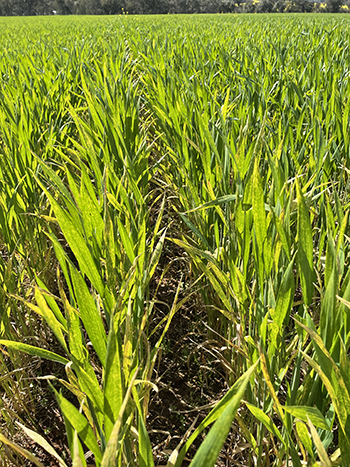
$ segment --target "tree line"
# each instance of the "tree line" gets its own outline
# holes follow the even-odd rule
[[[78,14],[91,14],[95,15],[104,14],[144,14],[209,13],[239,13],[244,12],[248,13],[279,12],[350,12],[349,5],[345,4],[345,0],[325,0],[325,3],[315,2],[311,0],[0,0],[0,16],[46,15],[57,14],[61,15]]]

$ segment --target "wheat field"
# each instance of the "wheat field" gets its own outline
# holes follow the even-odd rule
[[[82,467],[223,466],[350,466],[350,364],[349,360],[350,304],[349,192],[350,180],[349,121],[350,101],[350,20],[340,15],[275,15],[232,15],[0,18],[0,348],[0,461],[4,466],[49,465]],[[193,392],[218,372],[223,391],[201,412],[202,416],[173,435],[176,444],[158,457],[151,417],[154,397],[166,406],[162,388],[175,380],[169,372],[161,376],[159,366],[172,359],[170,335],[179,338],[180,314],[194,335],[197,323],[201,330],[196,339],[203,356],[194,379]],[[60,414],[64,433],[50,435],[50,409]],[[224,460],[222,452],[234,432],[236,446]]]

